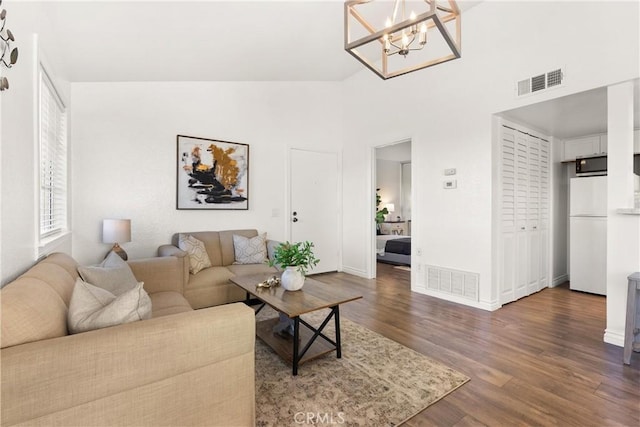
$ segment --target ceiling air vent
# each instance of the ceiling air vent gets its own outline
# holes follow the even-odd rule
[[[562,69],[555,69],[557,70],[550,71],[544,74],[540,74],[517,82],[517,92],[518,96],[522,96],[554,87],[561,86],[563,82],[563,77],[564,77]]]

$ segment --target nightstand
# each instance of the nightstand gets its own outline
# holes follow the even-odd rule
[[[407,235],[407,226],[406,221],[385,221],[379,225],[382,233],[382,234],[393,235],[391,234],[398,235]]]

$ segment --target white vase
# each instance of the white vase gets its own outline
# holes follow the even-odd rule
[[[296,291],[302,288],[304,283],[305,277],[299,270],[295,267],[288,266],[282,274],[281,279],[281,284],[284,289],[290,291]]]

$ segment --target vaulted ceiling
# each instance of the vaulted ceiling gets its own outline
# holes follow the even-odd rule
[[[364,67],[343,50],[343,0],[239,1],[117,1],[49,1],[45,2],[46,18],[51,24],[51,34],[42,35],[55,40],[56,48],[66,64],[70,81],[341,81]],[[463,12],[480,2],[467,0],[458,2]]]
[[[72,82],[235,81],[342,81],[365,67],[343,50],[343,0],[293,0],[285,1],[263,0],[199,0],[195,1],[141,0],[48,0],[44,1],[10,0],[3,6],[10,10],[10,17],[29,12],[28,5],[38,4],[38,10],[45,11],[40,19],[48,23],[41,28],[41,42],[65,69],[66,78]],[[532,105],[503,113],[506,117],[529,124],[558,137],[606,131],[606,88]],[[462,15],[463,37],[464,44],[465,12],[482,2],[475,0],[458,0]],[[640,123],[636,106],[636,127]]]

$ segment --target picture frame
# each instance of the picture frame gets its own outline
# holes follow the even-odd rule
[[[177,157],[176,162],[177,176],[176,209],[181,210],[249,210],[249,144],[182,135],[177,135]]]

